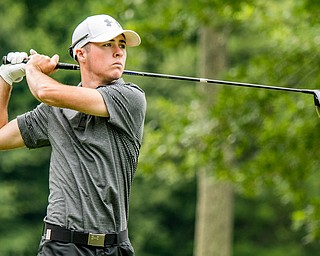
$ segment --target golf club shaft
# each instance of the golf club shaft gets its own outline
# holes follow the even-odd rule
[[[274,90],[286,91],[313,94],[313,90],[306,89],[302,89],[283,87],[274,86],[258,84],[248,83],[236,82],[232,81],[220,80],[203,78],[191,77],[173,75],[154,73],[142,72],[125,70],[122,74],[131,75],[142,76],[160,78],[172,79],[177,80],[190,81],[204,83],[220,84],[227,85],[256,88]]]
[[[238,82],[231,81],[219,80],[203,78],[192,77],[172,75],[166,74],[154,73],[135,71],[124,70],[123,74],[128,75],[142,76],[147,77],[162,78],[169,79],[186,81],[190,81],[204,83],[229,85],[236,86],[256,88],[272,90],[285,91],[304,93],[311,94],[315,95],[314,90],[305,89],[291,88],[285,87],[273,86],[258,84]],[[80,69],[79,65],[59,62],[56,67],[57,69],[72,70],[78,70]],[[3,64],[11,64],[7,60],[6,55],[3,58]],[[25,63],[28,61],[27,59],[23,62]]]

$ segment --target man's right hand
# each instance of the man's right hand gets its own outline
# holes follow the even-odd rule
[[[25,63],[21,63],[28,58],[28,56],[26,52],[10,52],[7,56],[7,60],[12,64],[4,64],[0,66],[0,76],[10,85],[11,85],[15,82],[16,83],[22,81],[22,80],[25,75]]]

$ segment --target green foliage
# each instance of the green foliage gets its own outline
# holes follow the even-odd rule
[[[292,210],[291,206],[283,208],[283,203],[268,192],[265,193],[256,198],[236,197],[235,214],[234,255],[240,256],[269,255],[276,255],[281,256],[286,254],[295,256],[316,255],[319,248],[319,243],[309,244],[303,244],[300,240],[301,238],[298,232],[293,232],[291,226],[291,222],[288,216]]]
[[[217,95],[207,94],[202,96],[205,100],[194,101],[184,106],[184,112],[189,113],[195,112],[194,119],[184,119],[170,103],[165,103],[167,112],[164,116],[162,126],[154,125],[154,120],[147,123],[147,137],[144,146],[149,155],[143,154],[141,161],[143,170],[153,170],[152,165],[143,166],[152,159],[157,162],[157,170],[170,171],[170,178],[177,176],[174,170],[189,173],[204,166],[214,170],[216,178],[233,180],[239,192],[252,196],[257,196],[267,190],[271,190],[274,196],[279,196],[284,205],[293,204],[292,219],[294,228],[304,228],[305,236],[303,241],[310,243],[319,237],[318,214],[318,206],[319,196],[317,167],[319,166],[317,140],[318,118],[314,110],[312,97],[308,95],[300,95],[243,88],[221,87]],[[224,75],[225,79],[300,88],[316,88],[319,81],[319,55],[317,50],[319,43],[318,36],[319,24],[315,23],[303,5],[290,1],[275,2],[271,1],[252,6],[246,6],[228,23],[231,31],[230,48],[232,55],[229,71]],[[203,109],[205,101],[215,100],[213,109]],[[154,111],[161,117],[164,107],[161,103]],[[174,121],[176,126],[169,126]],[[225,12],[217,12],[223,16]]]
[[[195,196],[195,172],[201,168],[212,169],[216,179],[225,179],[233,181],[239,195],[252,198],[244,200],[240,198],[236,201],[235,238],[235,255],[314,255],[320,233],[319,218],[320,206],[318,174],[319,158],[318,139],[319,120],[315,113],[311,96],[307,95],[221,86],[214,95],[192,83],[145,78],[125,77],[128,81],[136,82],[146,91],[148,106],[143,147],[133,193],[130,224],[133,235],[132,239],[138,255],[192,255]],[[120,1],[45,1],[23,0],[15,1],[1,0],[0,11],[3,23],[0,28],[0,56],[10,51],[27,51],[31,48],[48,55],[59,54],[61,62],[72,62],[67,50],[70,44],[72,31],[79,21],[90,14],[107,13],[115,17],[126,28],[137,30],[143,39],[141,47],[128,50],[127,69],[192,76],[198,75],[198,31],[203,26],[211,26],[228,31],[229,70],[220,77],[230,80],[302,88],[318,88],[320,82],[319,71],[319,40],[320,24],[318,12],[319,2],[310,0],[298,1],[224,1],[220,0],[198,1],[146,1],[140,0]],[[41,221],[45,213],[47,189],[49,150],[20,150],[0,153],[0,255],[34,255],[41,232]],[[14,117],[34,107],[37,103],[24,82],[15,86],[10,104],[10,118]],[[61,82],[76,85],[80,80],[78,72],[61,71],[54,75]],[[177,249],[182,240],[184,245]]]
[[[37,250],[41,235],[43,225],[41,220],[44,218],[48,193],[48,150],[44,150],[37,152],[35,157],[35,151],[26,151],[22,150],[3,152],[0,155],[0,223],[0,255],[34,255]]]
[[[131,240],[134,246],[137,255],[144,256],[181,256],[192,255],[193,247],[194,225],[196,198],[196,181],[194,177],[184,178],[173,182],[168,180],[166,176],[158,175],[149,175],[147,176],[143,173],[138,173],[135,179],[135,184],[133,188],[129,229],[132,235]]]
[[[217,130],[223,139],[219,140],[213,139],[213,143],[217,143],[220,148],[227,148],[229,152],[233,152],[232,160],[225,164],[225,153],[216,160],[222,164],[220,176],[234,179],[240,190],[245,190],[251,194],[260,193],[266,189],[272,189],[276,195],[281,197],[284,203],[293,203],[295,210],[293,214],[294,227],[307,225],[305,241],[310,243],[319,236],[318,218],[314,212],[318,212],[319,190],[315,182],[320,178],[316,167],[319,166],[317,142],[318,138],[316,131],[320,128],[318,118],[314,110],[312,97],[307,95],[293,95],[242,88],[234,89],[225,88],[220,91],[215,107],[212,111],[213,116],[218,117],[219,123]],[[246,77],[247,81],[288,86],[300,88],[316,88],[319,81],[319,56],[317,52],[318,43],[317,38],[319,25],[309,28],[308,20],[304,11],[298,12],[300,6],[294,4],[290,0],[279,4],[285,4],[286,8],[280,8],[275,3],[266,4],[267,9],[252,17],[253,31],[264,31],[260,35],[260,40],[271,41],[259,54],[250,58],[247,66],[234,66],[226,78],[240,80]],[[253,22],[263,18],[263,23]]]

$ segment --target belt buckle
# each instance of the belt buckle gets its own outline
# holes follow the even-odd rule
[[[105,245],[104,246],[105,238],[105,234],[97,234],[89,233],[88,240],[88,245],[93,246],[100,247],[104,247]]]

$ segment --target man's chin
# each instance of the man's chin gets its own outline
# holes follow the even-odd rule
[[[110,83],[119,79],[120,77],[121,79],[121,75],[115,75],[113,76],[109,76],[105,81],[106,84]]]
[[[115,78],[115,79],[119,79],[122,75],[124,70],[122,69],[118,69],[114,70],[112,73],[111,71],[111,76]]]

